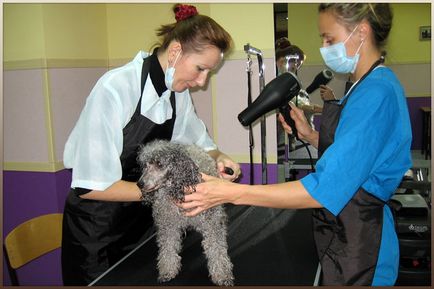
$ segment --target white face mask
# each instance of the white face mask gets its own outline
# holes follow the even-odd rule
[[[177,55],[174,62],[172,67],[169,67],[169,63],[168,62],[165,74],[165,84],[168,90],[169,89],[170,91],[174,91],[172,85],[173,85],[175,70],[175,66],[178,59],[181,54],[181,50],[180,50]]]
[[[358,48],[355,55],[351,57],[348,56],[346,52],[345,44],[355,31],[358,27],[357,25],[355,28],[347,38],[344,42],[340,42],[330,46],[320,48],[320,52],[322,56],[325,63],[329,68],[337,73],[353,73],[355,70],[360,56],[358,53],[360,49],[364,42],[364,39]]]

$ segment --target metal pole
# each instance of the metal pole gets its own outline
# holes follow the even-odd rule
[[[261,152],[262,174],[262,184],[267,184],[267,169],[266,146],[266,125],[265,116],[262,116],[260,121],[261,125]],[[249,43],[244,46],[245,51],[248,55],[253,54],[257,56],[259,69],[259,87],[261,93],[265,86],[264,73],[264,67],[261,50],[257,49],[258,48],[252,47]]]
[[[254,180],[254,170],[253,157],[254,141],[253,136],[252,125],[249,125],[249,147],[250,167],[250,185],[252,185]],[[250,106],[252,102],[251,87],[251,77],[252,71],[251,69],[252,61],[250,57],[250,54],[247,54],[247,65],[246,72],[247,70],[248,90],[248,106]]]
[[[260,122],[261,126],[261,152],[262,174],[262,184],[267,184],[267,164],[266,143],[266,119],[264,114],[261,118]],[[259,69],[259,89],[260,93],[261,93],[265,86],[264,73],[264,67],[263,63],[262,54],[258,54],[257,56]]]

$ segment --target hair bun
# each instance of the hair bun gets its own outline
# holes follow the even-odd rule
[[[282,37],[277,40],[275,44],[277,50],[278,49],[284,49],[291,46],[291,44],[287,37]]]
[[[177,22],[187,19],[194,16],[198,14],[198,12],[195,6],[182,4],[179,4],[178,6],[177,4],[174,10],[175,14],[175,18]]]

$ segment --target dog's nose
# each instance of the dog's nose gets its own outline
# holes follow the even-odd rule
[[[144,182],[141,180],[140,179],[137,183],[137,185],[141,190],[144,186]]]

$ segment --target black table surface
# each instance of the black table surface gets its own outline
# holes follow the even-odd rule
[[[228,227],[228,252],[234,266],[235,286],[270,286],[313,285],[318,267],[318,259],[314,245],[311,220],[311,210],[285,210],[256,207],[226,205],[226,209],[229,218]],[[188,231],[183,241],[183,248],[181,253],[182,267],[178,276],[169,282],[159,283],[157,279],[158,275],[156,261],[158,249],[154,236],[149,237],[146,241],[142,242],[128,255],[89,285],[95,286],[134,285],[154,286],[161,285],[190,286],[214,286],[208,275],[206,259],[202,251],[201,242],[202,236],[194,231]]]

